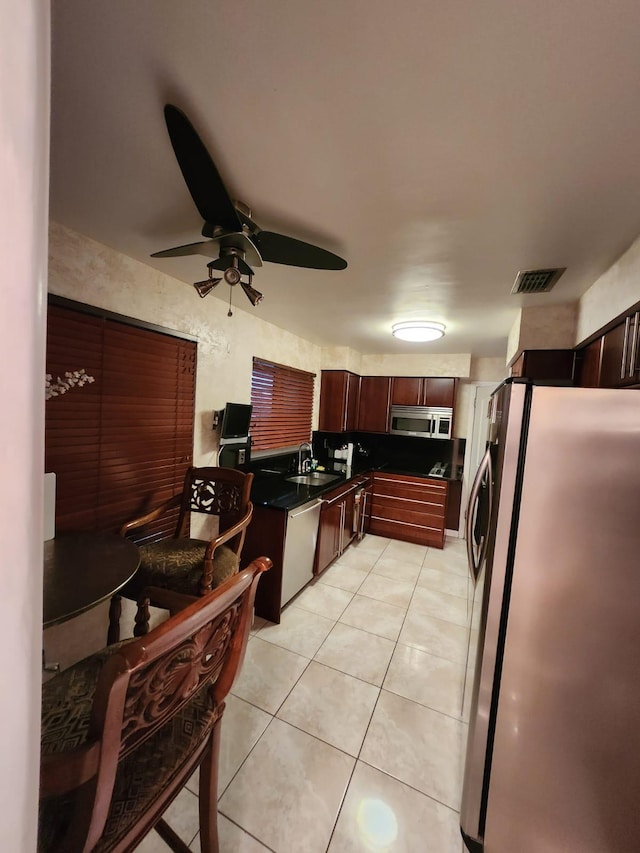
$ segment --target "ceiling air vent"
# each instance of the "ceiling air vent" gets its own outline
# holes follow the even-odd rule
[[[567,268],[555,268],[553,269],[543,269],[519,271],[517,275],[511,291],[512,294],[536,294],[550,291]]]

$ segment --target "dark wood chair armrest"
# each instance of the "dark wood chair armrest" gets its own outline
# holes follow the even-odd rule
[[[173,615],[182,610],[193,603],[195,597],[185,594],[176,592],[166,588],[149,586],[144,588],[138,599],[138,604],[148,598],[152,602],[154,607],[168,610]]]
[[[120,528],[120,534],[124,536],[128,532],[153,521],[160,517],[169,510],[180,505],[182,498],[182,493],[173,496],[146,513],[127,522]]]
[[[205,554],[205,560],[212,560],[216,549],[221,545],[243,532],[251,521],[253,510],[253,504],[249,501],[247,511],[245,514],[238,522],[211,541],[208,545]]]

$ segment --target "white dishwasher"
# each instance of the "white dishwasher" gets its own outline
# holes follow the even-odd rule
[[[313,569],[322,500],[317,498],[288,512],[285,539],[281,600],[281,607],[285,604],[305,586],[313,577]]]

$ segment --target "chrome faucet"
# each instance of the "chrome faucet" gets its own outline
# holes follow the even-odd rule
[[[313,453],[311,444],[308,442],[302,442],[299,447],[298,452],[298,474],[302,474],[308,472],[311,467],[311,461],[309,457],[303,461],[302,458],[302,452],[305,447],[308,449],[311,455]]]

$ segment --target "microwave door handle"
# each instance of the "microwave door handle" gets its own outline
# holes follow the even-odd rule
[[[466,545],[469,570],[474,583],[477,581],[486,551],[487,531],[481,536],[477,551],[474,545],[474,522],[477,514],[479,497],[485,474],[488,474],[488,505],[487,520],[491,517],[492,492],[491,461],[491,452],[488,448],[475,475],[469,498],[466,516]]]

